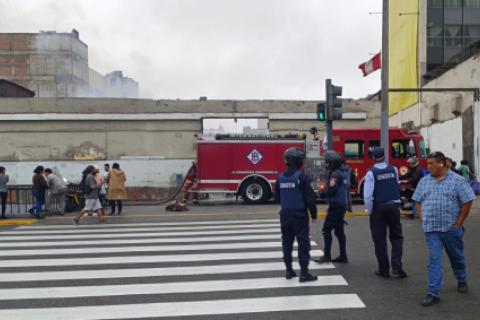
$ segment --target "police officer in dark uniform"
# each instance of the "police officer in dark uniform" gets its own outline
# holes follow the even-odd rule
[[[398,278],[403,278],[408,277],[402,267],[402,255],[403,239],[399,208],[400,202],[400,194],[399,187],[398,172],[395,167],[385,163],[384,148],[375,148],[372,153],[376,163],[367,173],[365,177],[364,192],[364,200],[366,208],[370,216],[370,227],[375,249],[375,253],[378,263],[378,270],[374,272],[378,276],[386,278],[390,277],[390,265],[387,250],[387,227],[389,231],[389,236],[392,248],[391,261],[392,275]]]
[[[324,155],[325,161],[329,175],[328,187],[326,193],[327,201],[329,205],[323,227],[322,232],[324,239],[324,255],[315,261],[321,263],[331,262],[344,263],[348,263],[348,259],[346,251],[346,236],[344,230],[344,218],[347,208],[347,194],[348,190],[345,176],[340,169],[341,169],[342,161],[339,155],[334,151],[327,151]],[[339,243],[340,255],[334,259],[331,258],[332,235],[331,233],[333,229]]]
[[[283,257],[286,268],[286,279],[290,279],[297,276],[292,267],[292,251],[295,238],[298,244],[298,258],[301,269],[300,282],[305,282],[317,280],[317,276],[309,274],[308,267],[310,256],[309,217],[308,212],[310,212],[311,218],[315,221],[317,217],[317,211],[314,192],[307,177],[300,171],[305,155],[304,151],[298,148],[292,147],[285,151],[284,156],[288,170],[279,175],[276,183],[275,194],[275,200],[281,204],[280,218],[281,224]]]

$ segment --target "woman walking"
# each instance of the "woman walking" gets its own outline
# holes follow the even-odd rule
[[[6,210],[6,205],[8,194],[8,189],[7,184],[9,181],[9,176],[5,174],[5,167],[1,166],[0,167],[0,187],[1,207],[1,219],[6,219],[6,214],[5,216]]]
[[[32,194],[35,199],[35,206],[28,210],[36,219],[42,219],[44,218],[42,214],[42,208],[45,202],[45,197],[47,189],[47,182],[44,173],[44,166],[37,166],[34,171],[34,175],[32,179],[33,186],[32,189]]]
[[[122,215],[122,200],[127,200],[127,195],[125,185],[126,177],[124,171],[120,170],[120,166],[118,163],[114,163],[110,172],[108,176],[108,185],[107,198],[109,201],[111,207],[111,211],[109,215],[114,215],[116,212],[116,208],[118,205],[118,215]]]

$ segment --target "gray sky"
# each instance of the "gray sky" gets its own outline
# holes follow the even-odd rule
[[[103,74],[117,69],[140,83],[141,98],[167,98],[196,99],[202,95],[212,99],[290,99],[311,100],[324,98],[324,80],[329,76],[336,85],[343,85],[344,97],[359,98],[380,89],[380,71],[364,78],[357,66],[371,57],[370,53],[379,52],[381,45],[381,15],[369,15],[369,11],[381,11],[381,0],[375,0],[159,0],[0,0],[0,32],[37,32],[41,30],[55,30],[59,32],[69,32],[75,27],[80,33],[80,37],[89,47],[89,65]]]

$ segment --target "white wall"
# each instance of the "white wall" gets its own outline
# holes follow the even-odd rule
[[[459,164],[463,157],[462,128],[462,120],[461,116],[445,122],[432,125],[421,129],[421,133],[424,138],[427,145],[431,151],[442,151],[446,156],[451,158]]]
[[[176,174],[182,174],[185,176],[191,165],[192,160],[174,160],[152,159],[144,159],[112,160],[107,162],[111,165],[115,162],[119,163],[121,168],[125,171],[127,178],[126,187],[171,187],[175,186],[176,178]],[[38,165],[42,165],[46,168],[50,168],[61,176],[72,182],[79,182],[81,178],[81,173],[88,164],[97,164],[100,168],[102,174],[105,161],[99,161],[95,162],[89,161],[45,161],[43,162],[8,162],[0,164],[6,168],[6,172],[10,178],[9,185],[30,185],[34,168]]]

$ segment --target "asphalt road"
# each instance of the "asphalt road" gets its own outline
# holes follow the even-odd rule
[[[87,217],[77,229],[71,225],[71,216],[49,218],[33,226],[1,227],[0,286],[0,319],[124,319],[129,318],[160,319],[348,319],[480,319],[479,292],[480,254],[477,244],[480,239],[480,213],[476,208],[467,221],[465,240],[470,290],[468,294],[456,293],[456,283],[446,259],[445,264],[445,282],[441,304],[428,308],[421,307],[420,303],[425,293],[427,254],[420,222],[402,219],[405,239],[404,252],[404,265],[409,277],[403,280],[378,278],[373,273],[376,265],[367,217],[361,215],[362,206],[355,206],[356,215],[348,218],[347,241],[350,263],[346,265],[319,266],[312,262],[312,272],[321,276],[321,285],[299,286],[296,280],[284,281],[280,253],[276,205],[249,206],[237,205],[227,201],[193,207],[188,212],[168,213],[161,207],[126,207],[124,216],[110,218],[106,225],[100,226],[94,217]],[[311,239],[317,243],[312,249],[321,250],[323,246],[321,231],[322,219],[312,226]],[[333,256],[338,252],[334,241]]]

